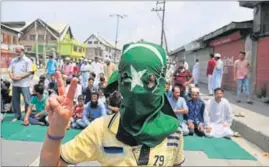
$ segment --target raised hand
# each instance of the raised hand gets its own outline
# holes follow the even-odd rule
[[[65,88],[64,83],[62,79],[61,73],[57,71],[56,74],[56,78],[58,86],[58,91],[59,95],[52,95],[47,102],[46,108],[48,112],[49,122],[49,131],[50,135],[59,136],[64,136],[66,128],[68,125],[72,115],[72,111],[73,101],[75,93],[78,80],[79,79],[73,78],[72,80],[67,94],[65,97]]]

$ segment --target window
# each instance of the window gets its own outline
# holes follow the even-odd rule
[[[94,41],[94,44],[98,44],[98,41]]]
[[[30,40],[35,40],[35,35],[30,35]]]
[[[76,50],[78,49],[76,45],[74,45],[73,48],[74,51],[78,51]]]
[[[88,41],[88,44],[92,44],[92,41]]]
[[[51,40],[51,36],[50,35],[46,35],[46,40],[49,40],[47,41]]]
[[[25,46],[25,50],[28,52],[31,52],[32,50],[32,46]]]
[[[79,48],[79,52],[81,53],[82,52],[82,48],[80,46]]]
[[[17,44],[18,41],[16,36],[13,36],[13,44]]]
[[[43,41],[44,39],[44,35],[38,35],[38,41]]]

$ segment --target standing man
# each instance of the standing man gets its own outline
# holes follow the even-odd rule
[[[97,78],[99,78],[99,74],[102,73],[104,73],[102,65],[98,60],[98,57],[95,57],[94,62],[92,62],[93,71],[97,76]]]
[[[116,67],[114,63],[111,62],[109,58],[106,58],[105,61],[106,64],[104,66],[104,76],[106,80],[107,82],[108,80],[114,71],[116,71]]]
[[[12,121],[20,120],[21,118],[21,104],[20,102],[21,98],[21,94],[23,95],[25,103],[25,112],[27,111],[29,103],[31,97],[30,90],[31,77],[30,77],[32,73],[32,62],[29,58],[25,56],[24,51],[24,47],[20,45],[15,49],[17,57],[13,58],[9,67],[9,75],[13,82],[12,85],[12,109],[15,113],[15,117]]]
[[[46,77],[50,79],[48,80],[51,80],[51,76],[54,75],[57,69],[57,64],[56,59],[55,61],[52,55],[50,57],[49,55],[49,60],[48,60],[46,68],[47,70],[48,77]]]
[[[253,103],[250,99],[249,88],[249,80],[248,76],[249,72],[249,63],[247,59],[245,58],[245,54],[247,54],[243,51],[241,51],[239,55],[239,59],[237,59],[234,63],[234,80],[237,81],[237,98],[236,102],[239,103],[241,102],[240,97],[241,91],[243,86],[247,99],[248,97],[247,102],[248,104],[252,104]]]
[[[223,70],[223,61],[221,59],[221,54],[217,53],[214,56],[214,57],[216,61],[216,65],[213,72],[212,79],[212,87],[214,91],[217,88],[221,88],[222,84]]]
[[[63,65],[62,72],[65,76],[66,74],[68,78],[72,78],[73,76],[73,65],[70,61],[70,59],[71,58],[67,57],[65,59],[65,64]]]
[[[81,73],[81,84],[83,88],[83,91],[88,85],[88,80],[90,76],[90,73],[92,69],[92,67],[89,63],[88,65],[88,60],[86,59],[84,59],[84,61],[82,65],[81,66],[80,75]]]
[[[181,93],[180,94],[181,97],[185,97],[186,86],[190,84],[193,80],[193,79],[192,75],[190,71],[185,69],[184,66],[184,60],[182,60],[179,62],[178,69],[174,72],[173,77],[173,84],[171,85],[175,86],[173,85],[178,85],[180,88]]]
[[[40,166],[66,166],[69,164],[76,164],[81,162],[94,161],[100,162],[102,166],[181,166],[185,159],[183,149],[184,145],[184,141],[179,122],[170,105],[165,95],[166,54],[163,48],[156,44],[144,42],[125,45],[119,64],[119,75],[112,80],[111,84],[117,84],[119,88],[120,93],[123,97],[123,105],[120,106],[120,110],[115,114],[98,118],[93,121],[87,128],[70,141],[62,145],[61,142],[66,133],[66,128],[69,123],[72,114],[71,107],[77,80],[73,78],[67,97],[63,98],[63,91],[64,87],[59,72],[57,76],[59,87],[60,97],[52,97],[49,99],[48,106],[50,118],[50,123],[40,155]],[[59,101],[55,98],[63,100]]]
[[[215,58],[214,60],[214,55],[212,52],[210,55],[210,58],[207,65],[207,70],[206,75],[208,78],[208,87],[209,95],[212,96],[213,96],[213,90],[212,86],[213,82],[212,80],[212,76],[216,63]]]
[[[200,72],[199,59],[196,59],[196,62],[193,67],[192,74],[194,79],[194,83],[197,88],[199,83]]]

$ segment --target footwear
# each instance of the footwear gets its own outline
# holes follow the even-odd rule
[[[236,137],[241,137],[241,136],[238,132],[234,132],[233,136]]]
[[[253,104],[253,102],[251,101],[247,101],[248,104]]]
[[[17,118],[13,118],[11,122],[16,122],[18,119]]]
[[[236,100],[236,103],[241,103],[241,100]]]

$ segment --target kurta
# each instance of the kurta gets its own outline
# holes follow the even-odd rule
[[[199,61],[198,63],[197,61],[193,67],[192,74],[194,78],[194,83],[196,86],[199,82],[199,78],[200,72]]]
[[[104,74],[106,81],[108,81],[113,72],[116,70],[116,67],[114,63],[110,63],[109,65],[105,64],[104,67]]]
[[[214,97],[207,102],[204,113],[204,120],[205,128],[209,128],[208,127],[212,128],[211,132],[210,133],[206,133],[207,136],[212,137],[231,137],[233,134],[233,132],[230,127],[232,125],[233,117],[232,109],[227,99],[223,98],[221,100],[218,104],[215,99]],[[226,127],[223,126],[226,125]]]
[[[83,88],[86,88],[88,85],[88,80],[90,76],[90,72],[91,72],[93,68],[90,64],[85,64],[84,62],[81,66],[81,70],[80,68],[81,74],[81,84]]]
[[[219,59],[219,60],[216,61],[216,65],[213,72],[212,79],[212,86],[213,90],[217,88],[221,88],[223,73],[223,61]]]

